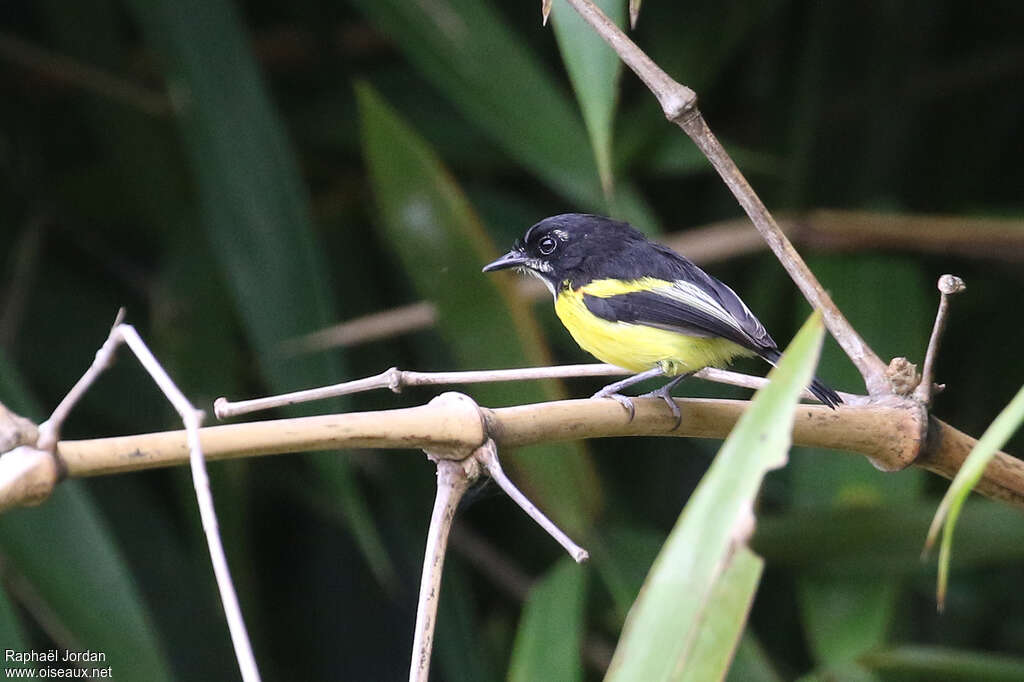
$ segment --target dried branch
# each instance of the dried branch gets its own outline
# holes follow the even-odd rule
[[[691,89],[672,79],[656,64],[589,0],[567,0],[647,86],[659,101],[666,118],[680,126],[708,158],[786,270],[814,308],[821,310],[827,327],[862,375],[870,396],[884,396],[890,393],[885,377],[885,365],[848,322],[798,254],[724,148],[710,130],[696,106],[696,95]]]
[[[815,249],[836,250],[902,250],[918,253],[955,254],[960,257],[983,258],[1018,264],[1024,257],[1024,221],[1018,219],[940,215],[912,215],[866,211],[825,210],[819,209],[788,219],[784,218],[780,220],[787,235],[795,242]]]
[[[574,542],[531,502],[514,484],[504,473],[497,455],[497,449],[493,440],[488,439],[476,452],[475,457],[486,469],[489,475],[516,504],[562,546],[578,564],[589,559],[589,553]]]
[[[11,347],[17,336],[18,330],[39,270],[40,255],[42,251],[46,229],[51,218],[48,211],[44,210],[31,217],[26,226],[13,245],[6,245],[13,255],[11,271],[3,300],[0,304],[0,347]]]
[[[290,339],[281,344],[281,352],[288,355],[327,350],[332,348],[359,345],[434,326],[438,317],[435,304],[423,301],[367,315],[322,329],[306,335]]]

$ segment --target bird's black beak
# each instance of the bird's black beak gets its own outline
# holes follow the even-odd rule
[[[524,265],[528,260],[524,253],[517,249],[513,249],[496,260],[483,267],[482,272],[490,272]]]

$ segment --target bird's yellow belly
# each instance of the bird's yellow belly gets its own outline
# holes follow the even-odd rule
[[[577,343],[585,350],[600,360],[638,373],[659,366],[669,376],[697,370],[709,366],[724,366],[734,357],[753,353],[726,339],[691,336],[643,325],[608,321],[594,315],[586,308],[580,291],[564,290],[557,296],[555,303],[556,314]]]

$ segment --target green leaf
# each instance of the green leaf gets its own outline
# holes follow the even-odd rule
[[[1024,679],[1024,658],[941,647],[913,646],[903,646],[892,649],[865,654],[858,662],[866,668],[903,677],[910,676],[914,679],[939,679],[951,682],[1014,682]]]
[[[665,533],[649,529],[623,526],[608,529],[603,533],[588,539],[588,548],[593,559],[593,565],[612,598],[620,627],[637,596],[650,566],[665,540]]]
[[[688,664],[679,679],[690,682],[700,682],[723,679],[728,670],[744,629],[749,611],[764,567],[764,561],[745,546],[740,546],[729,560],[723,573],[715,583],[708,601],[709,606],[696,634]]]
[[[366,158],[377,202],[380,224],[420,295],[438,305],[438,328],[462,367],[484,368],[550,364],[550,358],[527,303],[516,296],[511,278],[483,275],[479,268],[499,254],[465,197],[430,148],[367,84],[357,86]],[[525,449],[505,462],[540,506],[571,531],[586,530],[600,500],[599,484],[592,464],[579,443],[558,443]],[[559,398],[564,395],[556,382],[524,383],[473,386],[473,397],[483,405],[499,405],[534,402]]]
[[[825,576],[844,580],[849,577],[870,579],[880,583],[890,576],[927,576],[934,570],[920,560],[920,538],[925,535],[935,512],[933,503],[922,500],[911,503],[899,503],[871,508],[851,506],[816,510],[812,515],[803,510],[761,517],[751,545],[772,567],[795,571],[816,582]],[[958,526],[961,530],[957,546],[958,565],[962,568],[973,569],[1016,564],[1024,559],[1024,524],[1020,523],[1020,512],[1006,505],[983,500],[964,508]]]
[[[552,24],[561,54],[577,97],[590,140],[604,194],[610,201],[614,190],[612,159],[612,134],[622,65],[617,55],[582,17],[563,0],[553,5]],[[625,0],[597,0],[596,4],[617,26],[624,26]]]
[[[1024,385],[988,428],[967,457],[939,505],[929,531],[926,548],[932,545],[940,527],[944,530],[940,549],[937,598],[940,612],[944,605],[947,587],[953,535],[961,509],[968,495],[980,479],[987,465],[1024,421]]]
[[[134,680],[169,680],[173,678],[148,609],[141,597],[126,562],[108,528],[79,482],[67,481],[59,485],[51,497],[39,508],[11,510],[0,516],[0,546],[12,569],[26,579],[48,616],[41,621],[51,635],[57,635],[59,645],[104,652],[116,678]],[[60,641],[60,633],[67,633],[72,641]]]
[[[508,677],[511,682],[532,682],[538,680],[578,681],[583,679],[581,652],[584,629],[584,600],[587,574],[584,568],[567,558],[563,558],[539,580],[531,590],[523,609],[515,640]]]
[[[0,589],[0,642],[3,642],[6,649],[13,649],[19,651],[25,651],[28,647],[26,634],[23,630],[17,614],[15,606],[6,589]],[[23,666],[19,663],[7,661],[5,655],[2,669],[12,669]]]
[[[202,219],[232,291],[238,311],[257,350],[260,366],[275,389],[309,387],[339,375],[337,363],[327,355],[294,359],[276,351],[282,340],[323,326],[335,317],[326,265],[312,228],[306,191],[284,128],[269,100],[233,5],[225,0],[132,0],[129,4],[143,28],[148,42],[163,59],[171,97],[175,100],[178,124],[195,179]]]
[[[766,653],[758,640],[749,633],[742,637],[731,666],[725,679],[729,682],[781,682],[782,678],[774,669]]]
[[[710,611],[721,606],[710,601],[717,581],[726,573],[753,527],[752,506],[766,471],[784,465],[791,440],[792,422],[799,396],[812,377],[824,331],[818,313],[813,314],[770,374],[771,382],[758,392],[749,410],[740,419],[691,498],[650,571],[641,594],[630,613],[606,679],[656,681],[676,678],[691,665],[701,664],[692,657],[703,626],[709,621]],[[714,657],[731,656],[735,642],[720,643]],[[732,612],[735,616],[739,600],[734,600]],[[715,621],[726,616],[715,613]],[[750,601],[742,604],[744,613]]]
[[[344,376],[337,353],[289,356],[279,351],[283,340],[324,327],[337,318],[323,251],[314,234],[306,192],[284,128],[267,96],[238,16],[228,0],[132,0],[129,4],[144,31],[147,41],[162,57],[185,148],[195,179],[202,220],[256,355],[261,370],[270,387],[279,392],[321,385]],[[317,458],[326,478],[336,481],[353,533],[372,565],[379,567],[388,563],[364,498],[360,495],[347,462],[342,457]]]
[[[879,677],[869,670],[854,662],[847,661],[815,670],[808,674],[797,678],[797,682],[834,682],[838,680],[845,682],[882,682]]]
[[[526,46],[526,42],[511,31],[492,3],[486,0],[433,0],[427,3],[398,0],[352,0],[384,35],[388,35],[413,63],[474,125],[487,132],[509,155],[571,201],[596,211],[606,206],[593,156],[588,151],[587,134],[565,93],[559,89],[539,59]]]
[[[471,581],[457,557],[448,556],[444,568],[442,595],[439,601],[434,649],[438,665],[444,674],[444,679],[453,682],[483,682],[500,679],[484,647],[479,646],[479,635],[482,625],[479,616],[482,611]]]
[[[822,576],[803,576],[797,586],[799,599],[802,606],[803,626],[814,645],[817,656],[829,666],[847,663],[875,642],[881,641],[888,630],[895,606],[895,599],[898,593],[897,582],[884,576],[845,576],[841,579],[826,575]]]

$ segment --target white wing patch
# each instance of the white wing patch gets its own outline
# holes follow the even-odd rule
[[[682,280],[676,280],[669,286],[663,287],[655,290],[660,294],[678,301],[683,304],[698,310],[730,326],[746,336],[747,334],[738,320],[715,300],[710,294],[693,283]]]

